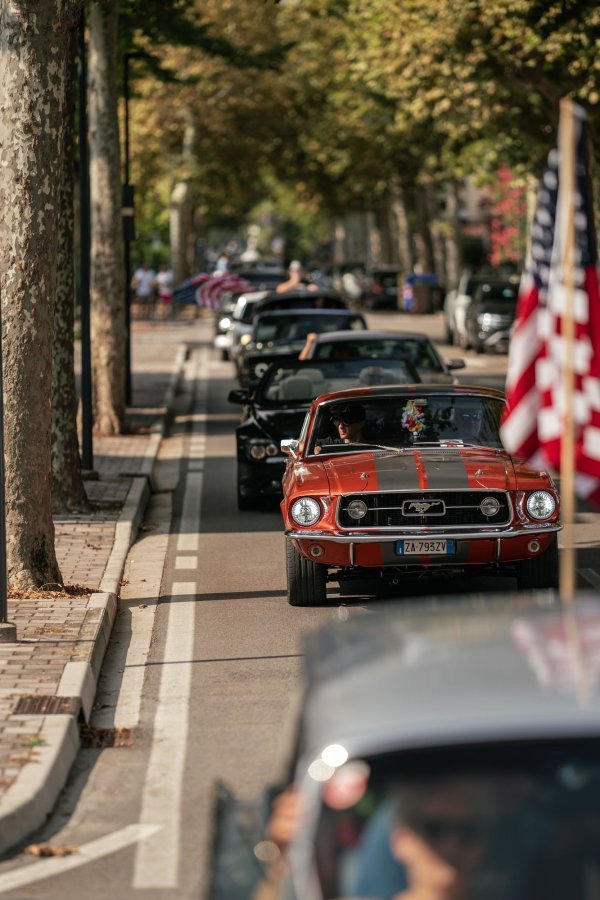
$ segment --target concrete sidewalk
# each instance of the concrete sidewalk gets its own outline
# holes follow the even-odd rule
[[[150,494],[152,472],[185,357],[186,343],[195,339],[194,323],[162,322],[134,323],[132,338],[133,406],[128,412],[133,434],[94,440],[94,467],[100,478],[85,485],[94,510],[89,514],[56,518],[56,551],[65,585],[78,585],[88,590],[78,595],[9,601],[9,620],[17,625],[17,644],[0,644],[0,853],[19,843],[42,824],[54,806],[79,747],[79,723],[89,720],[98,677],[116,613],[116,600],[129,547],[134,540]]]

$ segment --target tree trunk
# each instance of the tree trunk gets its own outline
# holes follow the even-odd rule
[[[24,590],[62,582],[54,547],[54,529],[51,512],[51,407],[53,310],[57,271],[60,167],[55,163],[61,158],[69,37],[80,4],[63,0],[5,0],[0,8],[0,210],[0,289],[2,298],[6,485],[7,565],[9,584]]]
[[[413,261],[411,233],[404,192],[400,185],[397,184],[392,187],[392,200],[391,207],[394,220],[396,241],[399,264],[406,273],[412,272],[413,268]]]
[[[75,294],[73,252],[74,199],[74,123],[73,119],[75,75],[74,54],[77,31],[71,33],[70,61],[66,91],[66,112],[64,119],[63,151],[61,157],[61,180],[59,196],[58,265],[54,323],[52,383],[52,509],[55,514],[86,511],[89,507],[82,477],[77,428],[77,398],[74,368],[74,312]]]
[[[447,188],[446,216],[447,222],[446,245],[446,288],[451,289],[457,286],[460,277],[459,214],[458,189],[456,182],[451,180]]]
[[[446,274],[445,247],[445,239],[443,226],[440,217],[440,212],[438,198],[438,190],[437,185],[429,183],[425,188],[429,230],[433,265],[431,271],[436,274],[441,282],[445,284]]]
[[[97,433],[105,435],[121,434],[125,428],[125,342],[124,263],[120,187],[120,157],[117,106],[117,56],[118,0],[104,0],[92,4],[90,13],[89,68],[90,182],[91,216],[91,278],[90,282],[94,426]]]
[[[416,194],[417,229],[414,236],[416,249],[416,254],[415,269],[420,272],[431,273],[434,271],[434,265],[433,248],[430,227],[430,217],[429,213],[427,191],[425,187],[417,185]]]
[[[197,122],[190,111],[186,109],[181,164],[183,177],[177,180],[172,190],[170,202],[170,240],[171,258],[175,285],[196,273],[191,271],[195,258],[194,209],[194,193],[191,180],[187,177],[188,171],[194,160],[197,142]]]

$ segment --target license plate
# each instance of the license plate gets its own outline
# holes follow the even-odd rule
[[[456,544],[455,540],[441,539],[430,539],[404,540],[395,541],[395,554],[400,556],[417,555],[453,555],[456,551]]]

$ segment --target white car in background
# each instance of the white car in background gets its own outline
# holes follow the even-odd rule
[[[216,335],[213,342],[214,347],[221,352],[223,358],[227,358],[234,361],[239,351],[241,336],[252,331],[252,315],[254,306],[261,300],[268,296],[272,291],[268,290],[260,291],[242,294],[238,297],[232,312],[226,316],[228,321],[226,330]]]
[[[467,309],[477,285],[481,283],[482,277],[464,273],[461,278],[457,287],[446,295],[443,308],[445,327],[445,336],[448,344],[456,344],[462,347],[467,348],[465,322]]]

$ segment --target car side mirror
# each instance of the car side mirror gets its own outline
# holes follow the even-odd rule
[[[229,392],[228,398],[228,402],[236,404],[244,404],[248,402],[249,398],[249,392],[245,390],[239,389],[234,389]]]
[[[449,359],[446,363],[448,369],[450,370],[461,369],[466,367],[465,359]]]
[[[283,439],[280,445],[282,453],[297,459],[300,448],[300,442],[296,439]]]

